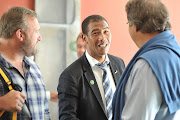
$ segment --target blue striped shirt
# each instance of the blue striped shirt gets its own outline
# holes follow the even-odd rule
[[[5,68],[8,72],[13,81],[13,83],[20,85],[22,88],[22,94],[23,92],[26,96],[26,100],[29,105],[29,108],[31,112],[32,116],[31,116],[29,111],[27,108],[26,104],[23,105],[23,109],[19,112],[18,112],[17,116],[18,120],[28,120],[30,115],[32,118],[32,120],[50,120],[50,112],[48,106],[48,101],[46,95],[46,90],[44,82],[39,68],[37,64],[32,60],[27,57],[24,57],[23,60],[23,64],[24,76],[22,76],[20,72],[11,64],[7,61],[5,59],[2,55],[1,53],[0,55],[0,61]],[[8,91],[4,91],[3,85],[1,79],[0,82],[0,96],[4,95]],[[7,120],[11,118],[13,116],[6,115],[8,116]]]

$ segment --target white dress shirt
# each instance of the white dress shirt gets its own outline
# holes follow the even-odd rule
[[[104,91],[103,84],[102,85],[103,81],[102,82],[103,78],[103,70],[96,65],[96,64],[101,63],[89,55],[87,51],[86,50],[85,54],[88,61],[91,67],[93,72],[96,79],[96,81],[98,85],[101,96],[105,107],[105,109],[107,112],[106,103]],[[106,69],[107,71],[108,76],[109,78],[113,93],[114,93],[116,88],[112,74],[110,68],[109,64]],[[104,60],[108,62],[108,63],[110,62],[108,57],[106,54],[106,60]]]

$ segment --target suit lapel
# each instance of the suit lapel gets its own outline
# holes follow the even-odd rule
[[[89,63],[86,57],[85,58],[85,53],[82,58],[83,62],[82,61],[83,65],[82,64],[83,68],[84,74],[86,78],[89,85],[97,99],[97,100],[99,103],[101,107],[105,114],[106,114],[104,105],[102,99],[98,86],[92,70],[90,65],[89,64]]]
[[[120,78],[119,79],[120,73],[119,69],[118,71],[118,66],[114,63],[111,57],[112,56],[108,56],[110,61],[110,67],[111,71],[115,84],[116,85],[117,85]]]

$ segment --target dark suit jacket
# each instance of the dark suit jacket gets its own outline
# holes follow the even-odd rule
[[[107,120],[107,117],[104,106],[99,89],[92,70],[90,65],[85,55],[84,53],[84,55],[74,62],[64,70],[60,76],[59,81],[58,89],[59,107],[59,120],[76,120],[80,119],[81,120]],[[110,67],[116,86],[118,82],[123,71],[125,67],[123,60],[117,57],[110,55],[108,55],[110,62]],[[94,85],[90,84],[90,80],[94,80]]]

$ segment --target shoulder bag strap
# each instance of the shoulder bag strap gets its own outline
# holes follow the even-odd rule
[[[5,71],[4,67],[0,64],[0,73],[3,78],[8,85],[9,90],[11,91],[15,91],[12,86],[11,84],[11,80],[10,82],[7,76],[4,72]],[[15,111],[13,112],[13,116],[12,120],[17,120],[17,111]],[[0,114],[0,118],[2,116],[5,111],[1,111]]]

